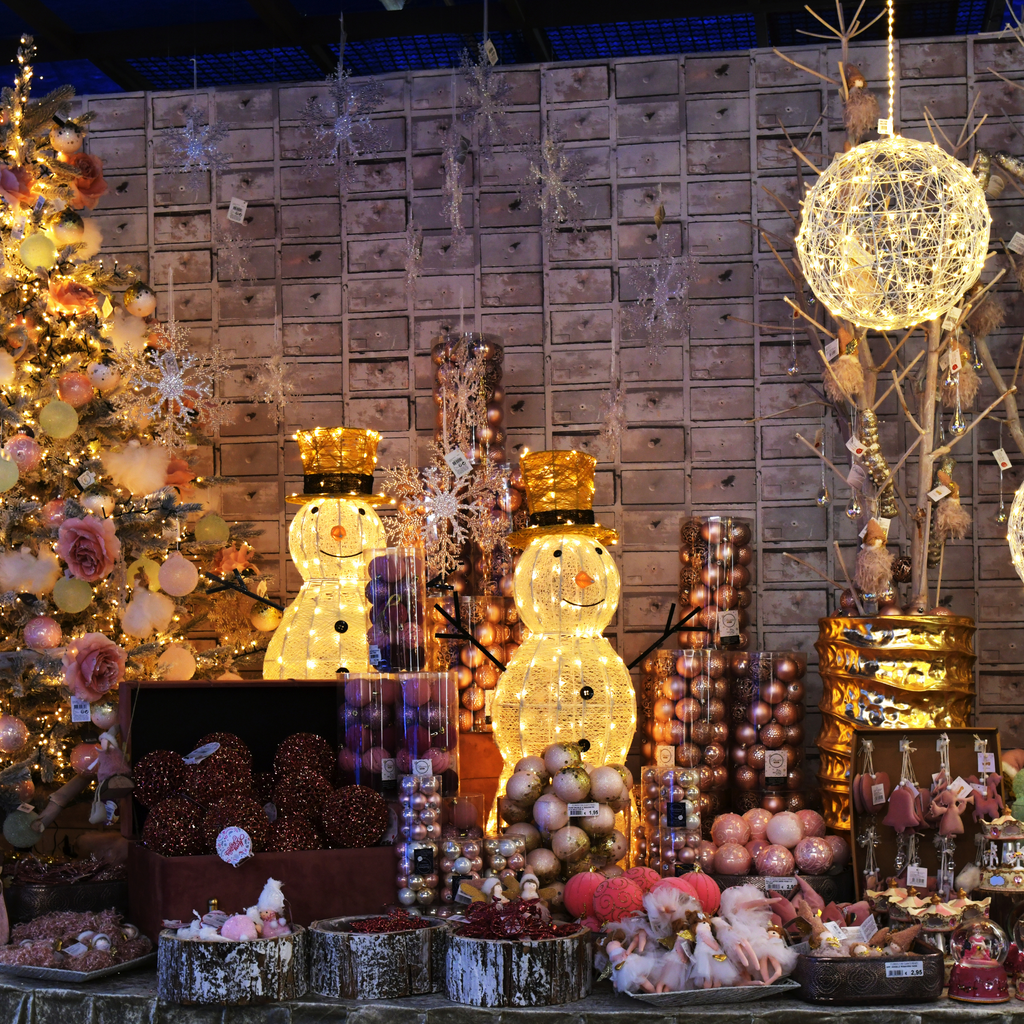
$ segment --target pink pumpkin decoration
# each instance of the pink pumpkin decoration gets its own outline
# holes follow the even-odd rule
[[[593,914],[602,922],[618,921],[642,909],[643,903],[643,893],[633,880],[623,876],[606,879],[598,886],[593,895]]]
[[[641,867],[637,866],[628,869],[624,872],[625,876],[635,882],[644,894],[662,880],[658,872],[648,867]]]
[[[591,917],[593,913],[593,900],[595,891],[606,881],[605,877],[597,872],[580,872],[570,877],[566,883],[563,897],[565,908],[573,918]]]

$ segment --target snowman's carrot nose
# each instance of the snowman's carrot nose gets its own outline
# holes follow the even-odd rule
[[[594,583],[596,581],[584,571],[580,571],[575,578],[576,585],[581,589],[585,589]]]
[[[346,535],[346,531],[343,526],[337,525],[331,529],[331,536],[336,540],[342,540]]]

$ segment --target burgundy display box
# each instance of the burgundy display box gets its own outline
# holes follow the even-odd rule
[[[375,913],[395,899],[395,859],[391,845],[362,849],[343,849],[257,854],[235,868],[213,855],[189,857],[163,857],[131,841],[128,861],[129,919],[155,940],[164,919],[190,920],[194,910],[205,914],[210,899],[217,899],[221,910],[231,913],[253,905],[269,876],[282,881],[293,920],[304,926],[319,918]],[[189,753],[204,733],[227,730],[240,736],[253,750],[255,771],[270,769],[278,742],[298,731],[315,732],[337,746],[337,684],[334,680],[314,681],[243,680],[239,681],[192,680],[185,682],[122,682],[119,695],[122,732],[128,739],[128,753],[133,762],[157,748]],[[122,804],[122,833],[131,839],[138,838],[147,810],[132,799]]]

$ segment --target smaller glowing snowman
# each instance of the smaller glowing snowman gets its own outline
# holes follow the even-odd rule
[[[339,673],[364,673],[370,670],[368,638],[369,619],[365,588],[369,581],[367,564],[373,549],[386,547],[385,531],[375,509],[391,500],[373,492],[373,474],[380,435],[371,429],[317,428],[296,434],[304,469],[304,491],[285,500],[302,506],[289,528],[289,552],[304,581],[299,593],[286,610],[268,646],[263,668],[264,679],[332,678]]]
[[[520,463],[526,490],[531,525],[509,537],[509,543],[524,549],[514,575],[514,598],[522,620],[530,634],[514,654],[495,691],[491,714],[495,739],[503,757],[505,776],[521,757],[540,754],[551,742],[575,742],[582,748],[585,764],[624,763],[636,725],[636,700],[629,672],[602,632],[614,616],[619,596],[619,573],[607,546],[618,541],[615,531],[596,525],[592,509],[595,457],[573,451],[544,451],[523,456]]]

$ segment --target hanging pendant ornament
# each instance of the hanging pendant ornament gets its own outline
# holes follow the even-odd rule
[[[950,424],[950,432],[957,437],[961,436],[966,432],[967,426],[963,416],[961,402],[959,382],[959,373],[956,379],[956,395],[954,411]]]
[[[983,364],[980,358],[977,347],[975,335],[971,334],[972,356],[972,365],[975,371],[979,371],[983,368]]]
[[[214,123],[199,103],[197,84],[198,77],[197,62],[193,57],[193,94],[191,103],[184,113],[184,125],[179,128],[165,129],[164,133],[171,150],[168,172],[186,174],[188,187],[191,192],[198,194],[205,183],[206,175],[224,171],[229,164],[226,154],[221,153],[219,147],[227,137],[227,129]]]
[[[802,269],[812,291],[835,316],[864,327],[883,329],[904,328],[943,316],[980,276],[987,253],[991,220],[982,186],[968,167],[933,144],[894,135],[893,0],[888,0],[888,54],[889,118],[878,123],[882,137],[836,155],[807,194],[796,242]]]
[[[1006,509],[1004,495],[1004,471],[1002,462],[1000,459],[999,470],[999,504],[996,516],[996,522],[1000,524],[1005,524],[1008,519],[1008,513]],[[1002,452],[1002,422],[1000,419],[999,424],[999,451]]]
[[[831,501],[831,495],[827,485],[826,474],[826,466],[824,458],[820,459],[821,486],[816,498],[816,502],[819,507],[825,507],[829,505]],[[825,446],[826,442],[828,421],[827,410],[823,411],[821,434],[821,455],[825,456]]]
[[[864,511],[860,502],[858,492],[853,491],[845,509],[846,516],[851,520],[858,520]]]
[[[795,320],[791,329],[790,350],[790,363],[786,370],[788,375],[793,376],[799,372],[800,368],[798,362],[795,338]]]

